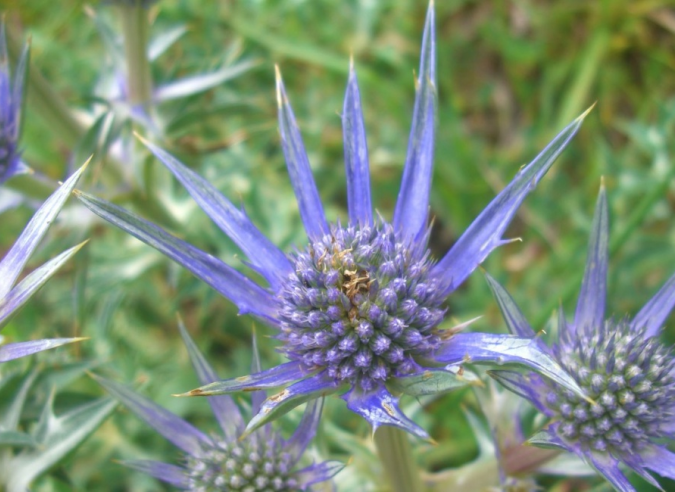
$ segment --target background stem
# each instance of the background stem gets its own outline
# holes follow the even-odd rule
[[[120,8],[127,68],[127,80],[129,95],[129,102],[133,105],[146,105],[150,102],[152,93],[152,86],[150,68],[147,52],[149,30],[148,11],[142,5],[142,1],[138,0],[132,4],[121,4]]]
[[[397,428],[389,426],[383,426],[377,429],[374,438],[378,454],[384,469],[384,473],[388,480],[391,492],[420,492],[424,491],[419,470],[413,456],[407,433]]]

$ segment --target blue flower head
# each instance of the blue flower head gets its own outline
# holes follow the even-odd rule
[[[308,404],[298,428],[287,441],[268,424],[245,438],[238,439],[245,427],[241,411],[229,395],[213,396],[208,399],[223,434],[207,435],[172,413],[123,385],[95,376],[97,380],[116,398],[183,452],[183,460],[180,466],[149,460],[130,460],[122,463],[181,489],[194,492],[239,491],[251,492],[264,491],[288,492],[306,490],[313,484],[329,480],[343,468],[343,464],[336,461],[328,461],[310,465],[300,470],[296,469],[307,447],[315,435],[322,411],[323,399],[315,400]],[[180,322],[180,330],[194,368],[202,384],[217,380],[215,373],[198,349]],[[263,392],[252,392],[252,411],[257,412],[265,396]],[[254,349],[254,370],[259,371],[258,351]]]
[[[24,78],[26,74],[29,49],[28,43],[24,46],[15,72],[14,81],[11,80],[5,34],[5,25],[0,23],[0,185],[14,175],[23,173],[28,170],[27,166],[21,162],[18,142],[20,134],[20,119],[22,107]]]
[[[445,300],[495,248],[507,242],[501,238],[517,209],[579,129],[585,114],[570,123],[486,208],[442,259],[433,259],[428,248],[428,216],[434,145],[436,97],[434,14],[432,2],[426,17],[412,126],[403,178],[392,222],[372,215],[367,145],[355,69],[351,66],[342,115],[347,182],[348,216],[347,224],[327,222],[299,131],[277,68],[277,95],[281,143],[308,240],[307,247],[291,254],[283,253],[254,226],[243,210],[233,205],[208,182],[154,144],[145,144],[176,176],[211,219],[240,247],[249,263],[267,282],[263,287],[222,262],[119,207],[83,193],[77,195],[92,211],[174,259],[235,303],[242,313],[251,313],[277,329],[281,347],[289,362],[255,375],[215,383],[190,393],[197,396],[291,385],[268,399],[249,425],[248,432],[303,402],[331,393],[341,392],[350,409],[366,418],[375,429],[381,425],[394,425],[426,439],[427,433],[399,411],[397,394],[406,393],[414,396],[442,391],[467,383],[459,364],[465,362],[525,365],[543,373],[574,391],[580,391],[576,384],[542,348],[540,341],[507,335],[458,333],[459,329],[442,330],[438,327],[446,314]]]
[[[494,371],[490,374],[508,388],[531,401],[540,410],[554,422],[530,440],[532,444],[558,448],[577,454],[606,478],[619,491],[635,491],[618,466],[625,464],[660,489],[646,469],[652,470],[666,477],[675,478],[675,455],[656,441],[675,437],[675,360],[670,349],[663,345],[658,338],[659,331],[675,303],[675,276],[671,277],[661,289],[634,318],[606,318],[605,313],[609,234],[606,196],[603,186],[598,199],[584,277],[573,322],[568,323],[561,311],[559,318],[560,341],[552,347],[552,352],[559,363],[576,381],[591,401],[581,398],[549,379],[533,373],[526,375],[511,371]],[[509,295],[495,280],[488,276],[488,281],[497,299],[511,331],[523,337],[535,337],[534,332]]]
[[[16,282],[26,263],[67,200],[86,166],[85,164],[53,193],[37,211],[15,243],[0,261],[0,330],[8,323],[12,315],[27,302],[30,298],[55,272],[86,243],[86,241],[65,251],[33,271],[16,284]],[[0,363],[15,359],[65,344],[81,340],[80,338],[57,338],[5,344],[0,346]]]

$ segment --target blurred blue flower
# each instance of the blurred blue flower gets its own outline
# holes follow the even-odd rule
[[[29,258],[70,195],[86,165],[75,173],[52,194],[38,210],[14,244],[0,262],[0,330],[8,323],[11,316],[72,256],[84,245],[86,241],[65,251],[30,273],[16,285],[14,285]],[[81,340],[80,338],[59,338],[13,343],[0,346],[0,363],[15,359],[65,344]]]
[[[606,196],[603,185],[598,198],[584,277],[573,322],[567,323],[561,309],[559,320],[560,340],[551,350],[563,368],[572,375],[592,402],[583,399],[548,379],[533,373],[526,375],[511,371],[491,371],[491,375],[508,388],[531,401],[540,411],[552,419],[553,423],[529,440],[532,444],[562,449],[577,454],[600,473],[619,491],[635,491],[620,469],[620,465],[626,465],[663,491],[646,470],[652,470],[666,477],[675,478],[675,455],[659,442],[664,438],[675,438],[675,361],[670,350],[660,342],[657,335],[675,303],[675,274],[633,319],[605,318],[609,228]],[[488,280],[511,331],[521,337],[535,337],[534,332],[507,292],[489,275]]]
[[[26,74],[29,49],[28,43],[24,46],[18,64],[15,70],[14,81],[11,80],[5,33],[5,27],[3,22],[0,26],[0,185],[13,176],[27,171],[28,167],[21,161],[18,146],[18,142],[20,134],[20,120],[22,108],[24,79]]]
[[[179,488],[196,492],[219,491],[277,491],[288,492],[306,489],[314,484],[329,480],[345,466],[336,460],[313,464],[299,470],[295,469],[316,432],[323,406],[323,398],[309,403],[295,432],[288,440],[284,440],[269,424],[244,438],[238,438],[246,428],[241,412],[229,395],[209,397],[209,402],[223,434],[208,436],[184,420],[120,384],[95,376],[96,380],[101,384],[117,399],[176,446],[185,454],[180,466],[149,460],[122,461],[122,464],[143,472]],[[190,337],[183,325],[179,323],[180,330],[194,368],[202,384],[217,380],[217,376]],[[257,413],[265,396],[263,392],[252,392],[252,410]],[[260,370],[256,349],[254,359],[254,370]]]
[[[581,390],[550,356],[540,340],[498,334],[458,333],[461,327],[445,330],[438,328],[446,313],[445,300],[495,248],[508,242],[501,237],[526,195],[533,189],[580,127],[585,114],[570,123],[484,210],[440,262],[431,258],[428,248],[429,196],[432,174],[436,110],[436,90],[434,12],[432,3],[426,18],[411,134],[401,187],[392,223],[372,215],[366,139],[357,79],[352,63],[342,114],[349,218],[347,225],[327,222],[298,128],[277,69],[277,95],[282,146],[309,243],[305,249],[287,256],[254,226],[243,210],[236,207],[208,182],[152,143],[145,144],[177,177],[200,206],[246,255],[250,266],[269,283],[264,288],[226,264],[148,222],[115,205],[79,192],[78,197],[95,213],[174,259],[235,303],[242,313],[251,313],[278,329],[283,352],[291,361],[253,376],[215,383],[189,394],[207,395],[291,385],[265,402],[262,411],[249,423],[248,432],[312,398],[342,391],[348,407],[368,420],[374,429],[381,425],[397,426],[425,439],[429,435],[399,411],[397,394],[401,392],[416,396],[448,390],[468,382],[460,365],[465,362],[525,365],[548,376],[574,391]]]

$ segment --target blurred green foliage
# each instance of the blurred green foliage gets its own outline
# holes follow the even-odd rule
[[[671,0],[613,0],[550,2],[542,0],[483,1],[443,0],[437,1],[439,114],[432,207],[435,218],[431,249],[442,255],[487,203],[536,152],[568,122],[597,100],[597,106],[567,151],[521,209],[508,235],[524,239],[497,250],[484,265],[511,293],[534,325],[543,330],[559,301],[571,312],[581,278],[594,202],[602,175],[607,183],[612,227],[609,306],[618,315],[636,312],[675,269],[675,163],[675,49],[675,6]],[[413,81],[426,5],[422,0],[267,0],[202,2],[162,0],[152,7],[152,35],[185,24],[188,33],[152,66],[155,83],[214,68],[233,46],[258,67],[215,89],[162,109],[174,122],[163,145],[211,181],[230,198],[241,201],[256,224],[287,251],[304,242],[304,234],[285,169],[276,126],[273,64],[279,64],[300,126],[329,219],[347,216],[340,113],[350,55],[354,57],[360,82],[369,144],[374,205],[383,216],[391,218],[405,156],[414,93]],[[141,386],[145,395],[207,429],[213,426],[206,401],[170,397],[197,385],[176,328],[175,313],[180,312],[196,341],[223,378],[247,373],[252,319],[238,316],[234,307],[202,283],[149,248],[98,221],[91,230],[92,243],[32,300],[2,334],[11,339],[80,335],[92,337],[81,345],[59,349],[60,358],[91,360],[111,378]],[[91,108],[93,90],[107,52],[82,1],[2,1],[8,22],[31,37],[33,63],[74,111]],[[171,446],[123,409],[34,486],[35,491],[90,490],[163,490],[160,484],[111,462],[123,458],[175,459]],[[463,464],[475,457],[477,447],[460,407],[475,404],[468,391],[458,391],[435,400],[416,416],[440,444],[417,446],[419,461],[433,471]],[[163,225],[197,246],[244,268],[234,247],[161,167],[147,160],[146,178],[171,204]],[[69,165],[70,149],[29,100],[22,142],[26,162],[50,178],[63,178]],[[473,329],[503,331],[503,322],[479,271],[451,298],[450,313],[461,322],[483,314]],[[363,446],[371,447],[366,424],[346,410],[342,400],[329,399],[324,419],[330,422],[320,444],[342,459],[354,454],[349,440],[330,437],[355,432]],[[36,265],[83,238],[82,228],[71,225],[94,220],[83,208],[73,207],[30,263]],[[90,379],[80,377],[57,395],[56,408],[103,393]],[[0,252],[14,241],[32,212],[25,208],[3,213]],[[601,480],[547,481],[545,490],[589,490]],[[260,342],[264,368],[280,361],[273,338]],[[90,6],[114,21],[114,9],[109,2]],[[2,366],[5,372],[33,364],[37,359]],[[135,208],[143,216],[149,202],[136,199]],[[290,430],[299,417],[294,412],[284,421]],[[17,187],[30,187],[30,178],[16,178]],[[673,319],[664,337],[675,342]],[[85,186],[97,190],[94,175]],[[257,326],[259,334],[272,334],[266,327]],[[641,491],[653,490],[637,479]]]

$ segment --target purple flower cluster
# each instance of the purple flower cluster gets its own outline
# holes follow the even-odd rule
[[[289,256],[269,241],[240,208],[236,207],[207,181],[160,148],[146,141],[148,148],[170,169],[201,207],[247,256],[247,262],[268,284],[260,285],[221,261],[119,206],[80,192],[77,197],[95,213],[177,261],[237,305],[242,313],[251,313],[278,330],[281,348],[291,361],[261,373],[214,383],[188,394],[204,396],[291,385],[267,399],[247,428],[247,433],[308,400],[339,391],[350,409],[367,419],[374,429],[382,425],[396,426],[425,439],[429,434],[399,411],[397,395],[402,392],[416,396],[450,389],[466,383],[459,366],[466,362],[524,366],[541,373],[579,395],[582,391],[539,341],[510,335],[458,333],[459,328],[441,330],[446,300],[494,249],[507,242],[502,236],[522,202],[578,131],[586,112],[563,129],[533,161],[519,171],[514,179],[482,212],[446,255],[436,262],[428,251],[429,194],[432,180],[436,109],[436,62],[434,9],[431,3],[426,19],[411,132],[400,191],[392,222],[373,219],[369,179],[368,153],[356,71],[351,64],[342,116],[349,219],[346,226],[327,222],[303,142],[281,78],[277,69],[277,98],[281,141],[291,181],[308,238],[308,247]]]
[[[606,197],[603,187],[598,198],[585,273],[573,323],[568,322],[561,310],[559,318],[560,341],[550,351],[565,370],[574,378],[586,395],[584,399],[546,378],[534,373],[526,375],[511,371],[494,371],[490,374],[508,388],[531,401],[541,412],[551,418],[553,423],[529,440],[532,444],[558,448],[577,454],[606,478],[618,491],[631,492],[635,490],[621,470],[619,465],[626,465],[654,485],[661,488],[646,470],[652,470],[666,477],[675,478],[675,454],[658,442],[664,438],[675,439],[675,359],[670,348],[665,347],[657,337],[663,323],[675,305],[675,274],[633,319],[605,317],[609,230]],[[536,335],[509,295],[496,281],[488,276],[488,281],[498,301],[511,331],[521,336]]]
[[[412,242],[399,238],[391,225],[381,221],[373,226],[333,227],[330,235],[310,244],[306,251],[294,255],[295,271],[282,291],[281,330],[280,339],[284,341],[283,351],[290,360],[300,361],[308,372],[317,367],[327,367],[329,377],[370,391],[393,376],[406,376],[419,370],[415,357],[433,352],[441,344],[441,333],[437,328],[445,313],[443,287],[430,273],[432,265],[424,241]]]
[[[148,474],[180,489],[195,492],[234,491],[251,492],[290,492],[306,490],[314,484],[328,480],[345,466],[337,461],[320,462],[301,469],[296,469],[307,447],[315,435],[323,407],[323,399],[315,400],[308,405],[294,434],[287,441],[269,424],[244,438],[239,438],[245,428],[243,415],[231,397],[226,395],[211,397],[209,402],[214,415],[219,424],[222,434],[207,435],[184,420],[121,384],[96,376],[96,380],[102,385],[118,400],[182,451],[183,455],[181,466],[149,460],[133,460],[121,462],[125,465]],[[183,325],[179,323],[180,330],[194,368],[202,384],[216,379],[215,373],[192,340]],[[257,412],[264,397],[263,392],[252,392],[252,410]],[[257,351],[254,355],[254,369],[259,370]]]
[[[579,383],[594,403],[589,403],[547,381],[550,389],[546,397],[547,408],[559,417],[558,429],[560,436],[585,448],[625,456],[642,451],[650,440],[668,436],[675,421],[675,361],[670,350],[655,337],[648,336],[644,327],[633,328],[627,318],[618,322],[610,319],[596,329],[587,329],[578,337],[572,340],[568,339],[553,348],[560,363]]]
[[[494,198],[442,258],[434,258],[429,249],[429,206],[433,171],[437,89],[436,76],[435,15],[432,1],[426,16],[411,128],[400,189],[392,220],[373,215],[367,142],[356,71],[351,60],[342,113],[348,220],[331,222],[326,217],[299,129],[277,66],[276,91],[281,145],[308,242],[289,253],[275,246],[252,222],[244,211],[221,194],[212,184],[159,147],[144,140],[147,149],[173,173],[207,215],[237,245],[258,277],[246,276],[235,268],[115,204],[75,190],[78,199],[96,214],[176,261],[247,313],[272,326],[287,362],[262,372],[256,350],[251,374],[220,381],[180,323],[180,330],[201,387],[179,396],[207,396],[221,433],[209,435],[119,383],[93,376],[116,398],[178,448],[182,454],[178,465],[148,460],[122,462],[182,490],[197,492],[228,491],[298,491],[331,479],[344,465],[330,461],[301,466],[304,454],[317,431],[325,395],[339,393],[349,409],[366,419],[374,429],[390,425],[424,439],[430,436],[399,409],[399,397],[441,393],[469,383],[475,376],[464,369],[465,363],[501,366],[489,374],[506,388],[530,401],[551,422],[528,443],[573,453],[605,477],[620,492],[635,492],[624,471],[629,468],[660,489],[650,470],[675,480],[675,455],[664,442],[675,437],[675,357],[657,336],[675,304],[675,274],[634,318],[606,316],[609,225],[604,184],[597,202],[585,272],[573,321],[559,313],[559,342],[549,348],[530,326],[508,293],[490,275],[486,275],[511,334],[462,333],[468,323],[444,327],[449,297],[496,248],[509,242],[503,235],[520,206],[576,134],[588,111],[570,123]],[[27,262],[76,185],[85,165],[68,179],[42,205],[0,263],[0,328],[84,243],[71,248],[18,280]],[[0,25],[0,184],[26,170],[18,147],[23,89],[29,49],[24,46],[11,79],[4,28]],[[200,92],[253,65],[248,62],[160,87],[144,105]],[[0,345],[0,363],[78,340],[61,338]],[[307,406],[295,432],[286,440],[270,422],[305,402]],[[508,477],[500,467],[501,491],[537,490],[531,477]],[[230,394],[250,392],[252,417],[248,422]],[[153,0],[110,0],[121,7],[148,8]],[[144,108],[131,114],[157,132]],[[499,438],[494,432],[496,461],[502,460]],[[266,389],[285,388],[267,398]],[[522,428],[512,435],[520,442]]]

